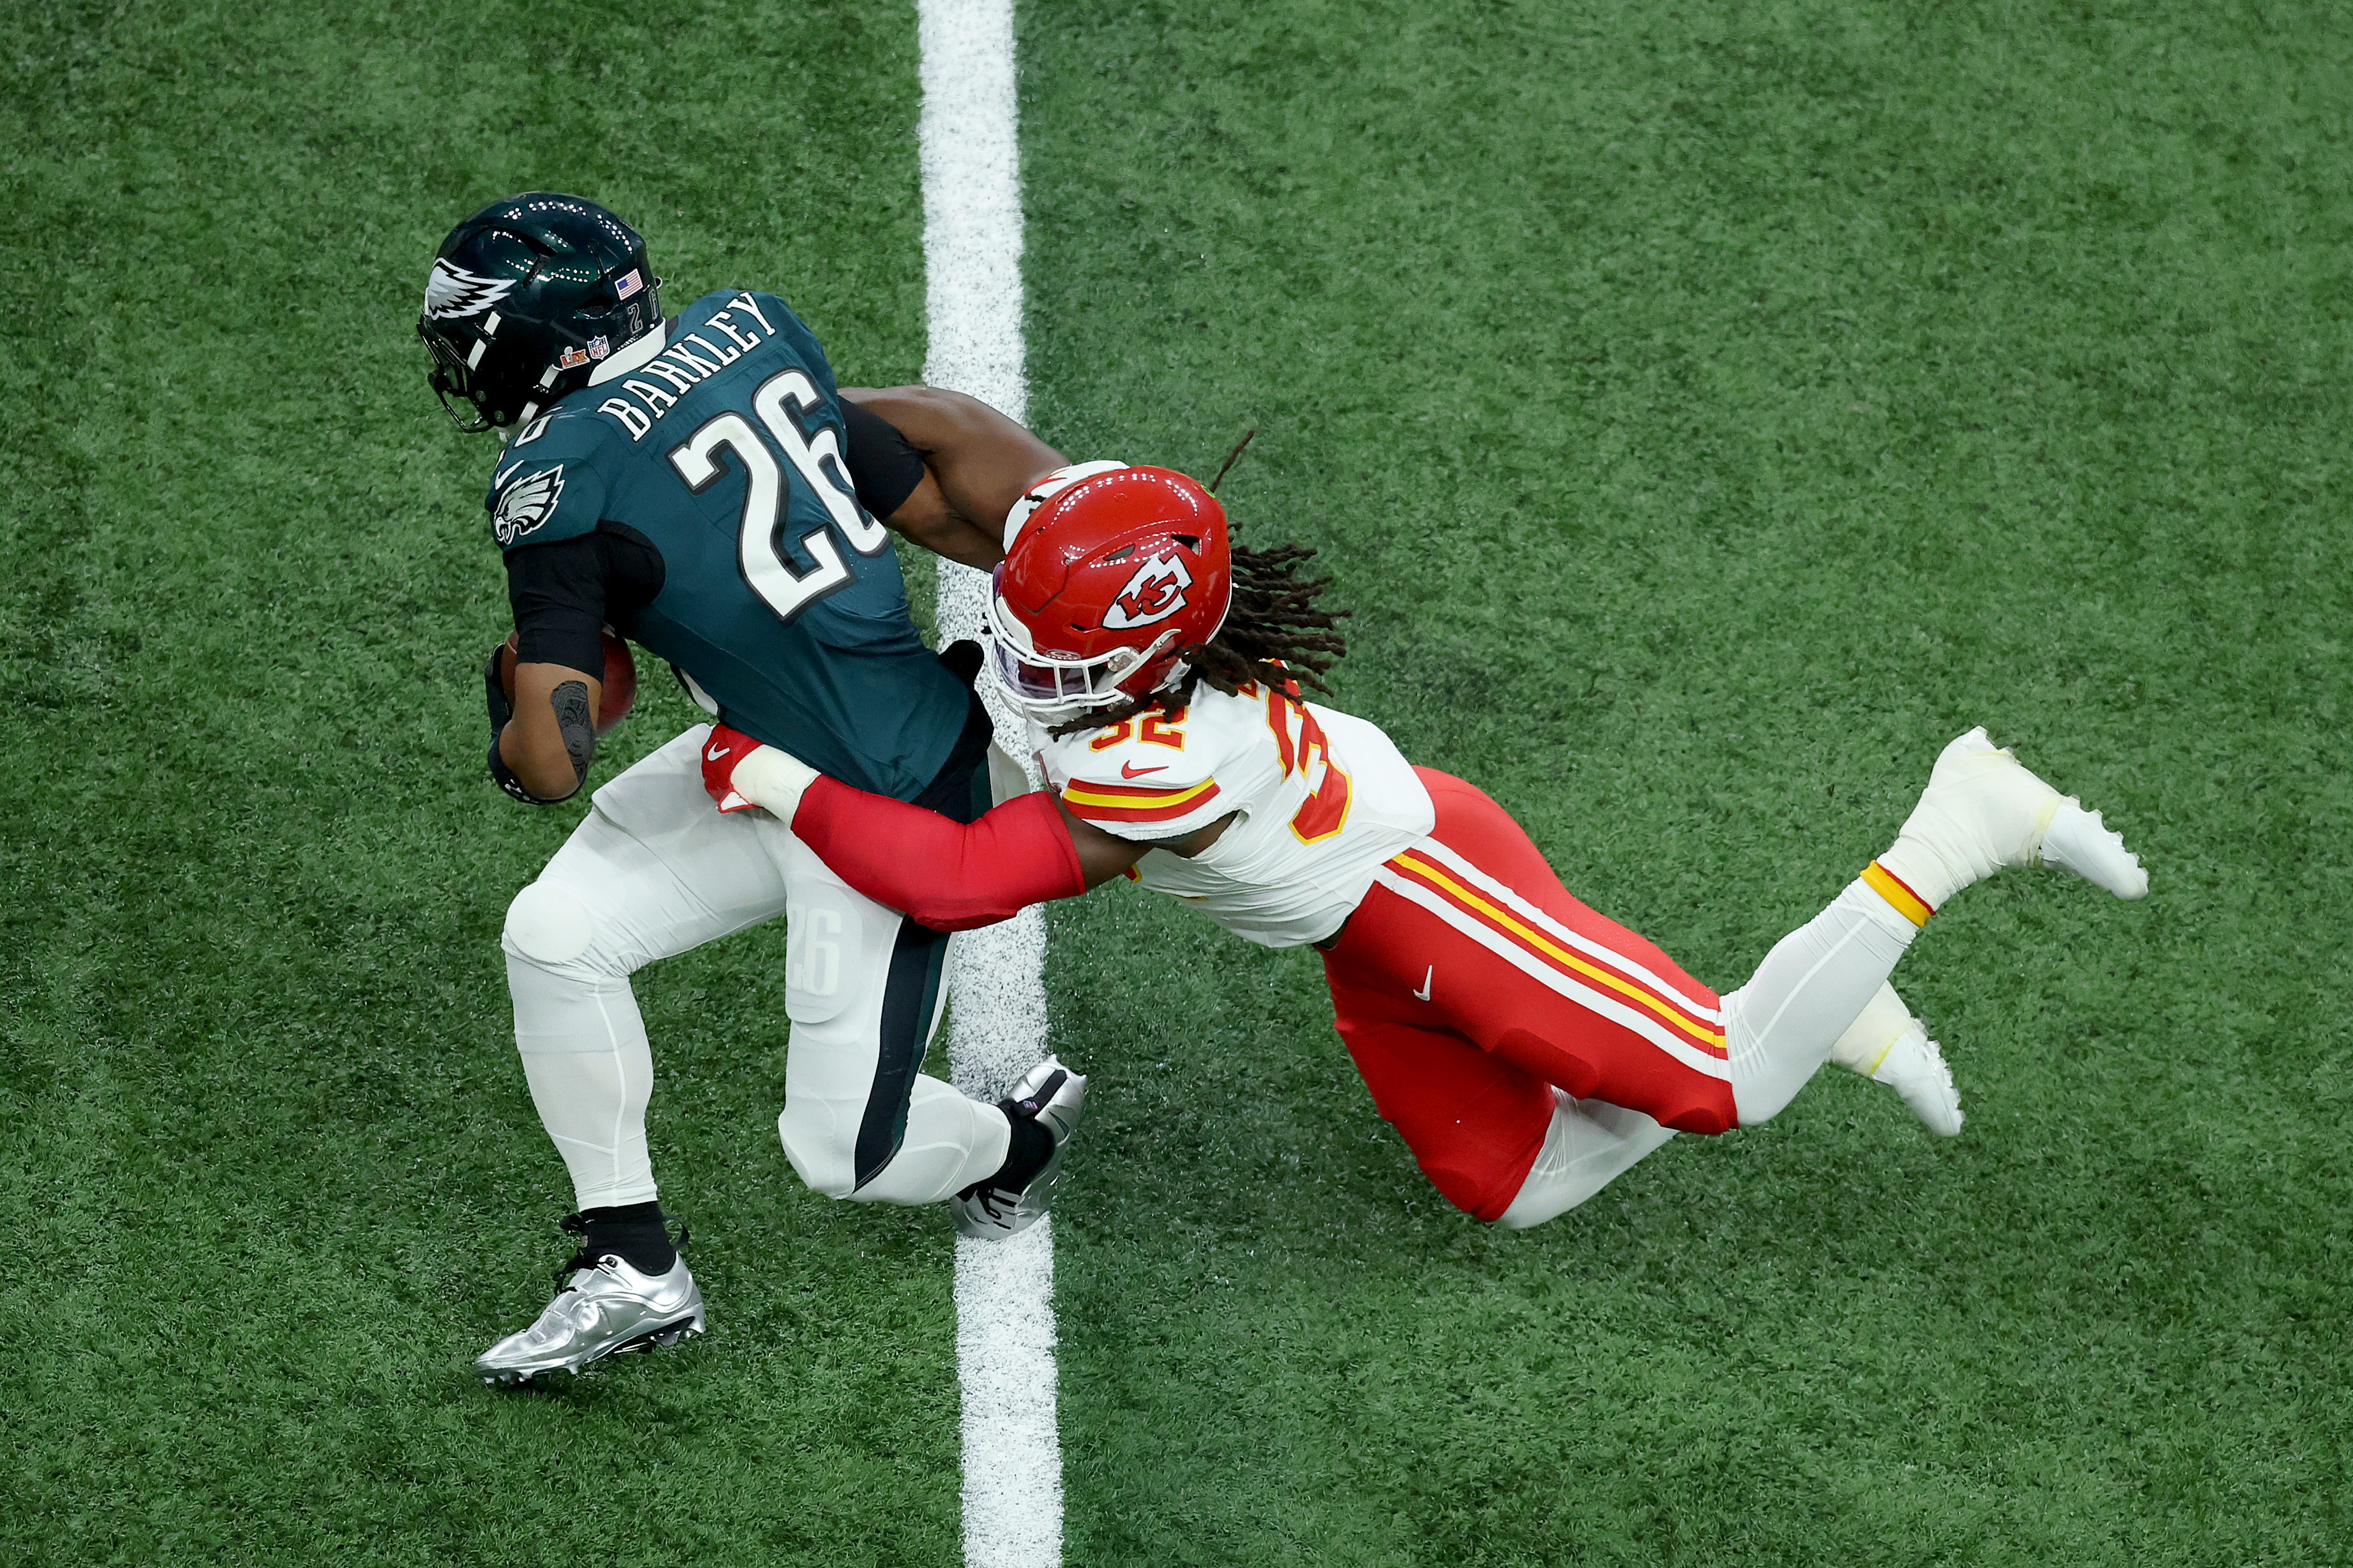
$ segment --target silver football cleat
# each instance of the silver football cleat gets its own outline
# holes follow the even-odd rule
[[[1035,1120],[1052,1137],[1053,1152],[1038,1173],[1018,1193],[982,1184],[967,1189],[949,1201],[958,1235],[990,1239],[1005,1239],[1029,1227],[1047,1213],[1064,1152],[1082,1111],[1086,1078],[1071,1072],[1050,1055],[1029,1070],[1009,1093],[1010,1114]]]
[[[682,1257],[661,1277],[643,1274],[615,1254],[579,1268],[532,1325],[496,1342],[473,1363],[486,1384],[520,1384],[540,1374],[557,1371],[575,1372],[606,1356],[674,1345],[683,1336],[703,1332],[706,1309],[701,1293]]]

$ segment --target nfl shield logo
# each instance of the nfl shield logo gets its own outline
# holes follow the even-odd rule
[[[635,268],[617,279],[614,285],[617,300],[627,300],[642,287],[640,273]]]
[[[600,361],[607,357],[609,353],[608,339],[603,335],[590,339],[587,345],[587,353],[590,359]]]

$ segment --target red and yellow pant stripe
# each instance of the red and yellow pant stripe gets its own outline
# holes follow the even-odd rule
[[[1715,997],[1694,996],[1637,961],[1567,927],[1441,845],[1428,841],[1388,862],[1379,879],[1555,991],[1631,1029],[1688,1064],[1720,1074],[1727,1054],[1722,1020]]]

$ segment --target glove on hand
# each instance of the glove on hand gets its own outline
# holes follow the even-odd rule
[[[512,707],[505,689],[501,663],[511,646],[503,641],[491,654],[484,672],[486,701],[492,736],[494,742],[512,716]]]
[[[702,751],[704,786],[722,814],[761,807],[789,826],[806,789],[821,775],[793,756],[722,723],[714,726]]]

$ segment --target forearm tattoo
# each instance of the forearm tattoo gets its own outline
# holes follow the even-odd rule
[[[575,781],[584,781],[595,752],[596,741],[587,688],[585,682],[575,680],[560,683],[551,695],[551,701],[567,754],[575,771]]]

